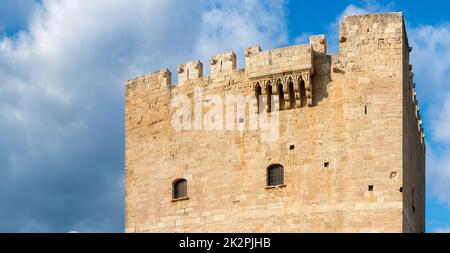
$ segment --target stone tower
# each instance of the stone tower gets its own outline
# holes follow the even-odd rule
[[[232,51],[212,57],[210,61],[210,76],[203,76],[203,64],[199,61],[192,61],[178,66],[178,84],[172,84],[170,71],[165,69],[148,74],[126,82],[126,155],[126,232],[423,232],[425,209],[425,142],[409,57],[410,51],[402,13],[380,13],[345,17],[340,26],[339,53],[327,55],[325,35],[311,36],[308,44],[262,51],[259,46],[246,49],[244,69],[236,69],[236,56]]]

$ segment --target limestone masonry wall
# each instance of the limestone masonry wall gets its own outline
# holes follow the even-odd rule
[[[422,232],[425,228],[425,142],[413,80],[412,67],[409,63],[410,52],[402,13],[380,13],[345,17],[340,25],[339,54],[327,55],[325,35],[311,36],[309,44],[262,51],[258,45],[245,50],[245,69],[236,69],[236,54],[229,52],[212,57],[210,61],[211,76],[203,76],[203,64],[198,60],[178,65],[178,84],[172,84],[171,71],[164,69],[127,81],[125,86],[126,100],[125,118],[126,130],[125,168],[126,174],[125,232]],[[252,111],[257,112],[256,101],[261,103],[258,116],[278,117],[274,125],[268,129],[252,129]],[[235,111],[240,105],[226,103],[218,105],[213,103],[219,97],[226,102],[231,94],[255,98],[246,104],[245,116]],[[268,185],[268,169],[269,165],[282,165],[284,169],[284,183],[276,185]],[[180,129],[175,128],[173,120],[180,112],[179,102],[189,102],[188,110],[182,118],[191,120]],[[174,198],[173,186],[180,178],[187,181],[187,196],[180,198]],[[211,128],[211,111],[236,116],[230,120],[219,121],[215,117]],[[277,138],[265,139],[265,133],[276,130]]]

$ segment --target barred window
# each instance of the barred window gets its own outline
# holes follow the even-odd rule
[[[175,180],[173,184],[173,199],[176,199],[183,198],[187,197],[187,180],[183,179],[177,179],[179,180]]]
[[[300,105],[301,107],[305,107],[306,106],[306,102],[307,98],[306,95],[305,82],[302,80],[300,80],[299,83],[300,100]]]
[[[274,165],[269,166],[267,170],[267,185],[270,186],[283,185],[284,183],[284,168],[283,166],[278,164],[274,164]]]

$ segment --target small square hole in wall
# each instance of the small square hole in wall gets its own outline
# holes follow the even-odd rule
[[[289,148],[289,150],[294,150],[295,149],[295,145],[290,145]]]
[[[391,172],[390,175],[391,180],[392,178],[396,178],[397,174],[397,172]]]
[[[368,185],[368,191],[373,191],[374,186],[372,185]]]
[[[324,167],[327,168],[329,167],[329,162],[324,162]]]
[[[403,187],[400,187],[399,190],[399,192],[402,192],[403,191]]]

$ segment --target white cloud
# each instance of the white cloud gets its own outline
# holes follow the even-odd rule
[[[427,141],[427,149],[426,166],[427,192],[434,198],[444,203],[450,208],[450,187],[448,183],[450,180],[450,149],[446,146],[439,148],[435,148]]]
[[[449,67],[450,60],[448,56],[450,55],[450,24],[441,24],[433,26],[429,25],[420,26],[413,28],[409,28],[408,32],[410,43],[413,46],[412,59],[415,65],[413,70],[423,72],[423,76],[420,76],[427,86],[424,90],[426,92],[432,92],[437,89],[441,89],[448,90],[448,76],[450,72],[450,65]],[[437,63],[430,68],[430,61],[435,63]]]
[[[433,103],[437,102],[441,105],[431,105],[427,111],[432,118],[431,123],[431,128],[433,140],[436,142],[443,142],[450,145],[450,95],[448,91],[442,92],[445,96],[437,101],[433,101]],[[440,94],[434,97],[435,98],[443,94]],[[444,90],[446,89],[441,89]]]
[[[411,55],[412,64],[418,91],[419,100],[427,99],[427,107],[426,114],[431,124],[430,125],[434,140],[433,141],[439,142],[443,141],[450,142],[450,134],[447,127],[450,119],[450,103],[449,105],[450,92],[450,24],[442,24],[434,26],[427,25],[408,29],[408,36],[410,44],[413,48]]]
[[[297,44],[307,44],[309,43],[309,39],[312,34],[308,33],[303,33],[301,34],[294,39],[294,43]]]
[[[428,25],[421,25],[417,27],[408,27],[408,36],[409,42],[413,49],[411,53],[411,59],[418,96],[421,107],[421,114],[427,134],[427,187],[430,197],[437,199],[444,203],[450,208],[450,171],[450,77],[450,25],[446,24],[439,24],[434,26]]]
[[[0,132],[7,133],[0,140],[0,231],[117,231],[123,228],[123,160],[124,80],[168,66],[176,76],[176,64],[200,57],[207,67],[210,55],[232,49],[242,52],[245,47],[258,43],[265,47],[275,47],[286,40],[286,32],[283,1],[223,1],[143,0],[99,0],[95,1],[45,0],[32,16],[27,30],[13,37],[0,39]],[[243,53],[237,57],[243,59]]]

